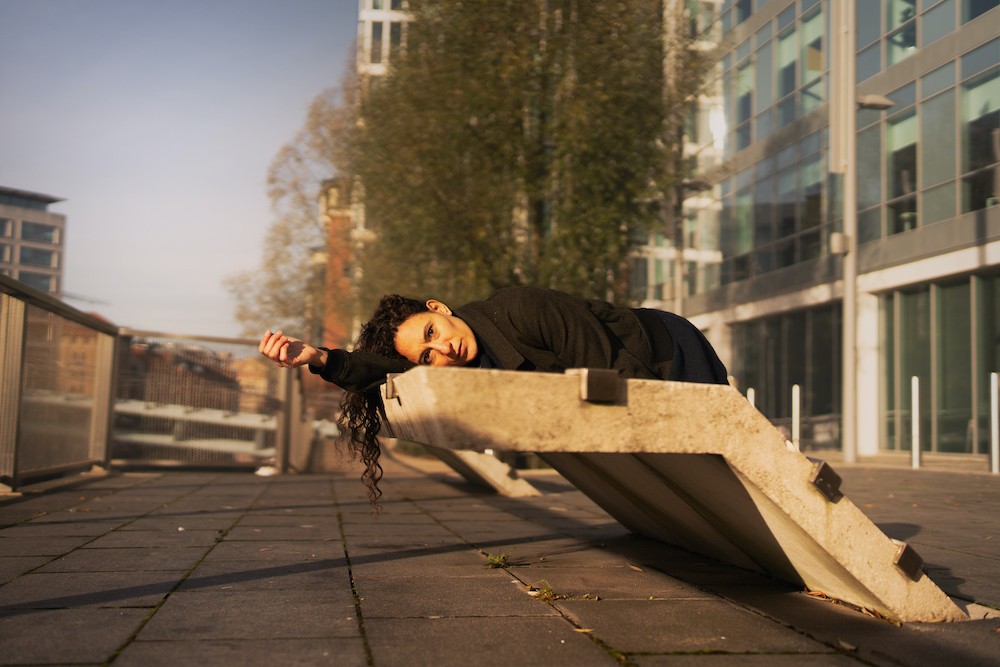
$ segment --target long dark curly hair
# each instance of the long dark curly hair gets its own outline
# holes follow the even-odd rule
[[[368,489],[368,497],[373,507],[378,510],[378,500],[382,493],[378,485],[383,473],[379,460],[381,452],[378,436],[384,415],[379,388],[362,392],[344,392],[340,404],[340,414],[337,421],[342,437],[346,439],[352,455],[361,460],[365,467],[362,480]],[[384,357],[403,359],[395,347],[395,336],[400,325],[411,316],[428,310],[425,302],[398,295],[387,295],[382,297],[370,320],[363,326],[354,346],[355,350],[377,354]]]

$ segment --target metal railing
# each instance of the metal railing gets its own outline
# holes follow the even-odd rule
[[[88,469],[93,466],[160,465],[260,467],[269,464],[282,471],[308,469],[314,435],[313,422],[305,407],[301,374],[277,368],[258,355],[256,341],[190,336],[121,329],[13,280],[0,275],[0,484],[12,488],[42,477]]]

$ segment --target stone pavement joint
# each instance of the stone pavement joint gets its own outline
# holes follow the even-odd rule
[[[1000,665],[1000,621],[996,617],[957,623],[890,623],[815,597],[773,579],[632,534],[552,471],[524,472],[542,496],[509,499],[472,488],[441,462],[389,454],[385,458],[383,513],[374,519],[355,467],[327,474],[256,477],[251,474],[185,471],[122,473],[45,485],[0,500],[0,665],[154,665],[201,664],[272,665],[572,665],[779,665]],[[1000,480],[984,475],[838,466],[847,493],[887,535],[911,542],[925,559],[928,576],[947,593],[993,612],[1000,607]],[[490,568],[488,555],[505,566]]]

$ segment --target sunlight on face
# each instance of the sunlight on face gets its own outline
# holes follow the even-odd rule
[[[463,366],[475,359],[478,353],[478,346],[474,333],[463,320],[453,315],[450,309],[442,303],[432,300],[428,302],[429,311],[416,314],[406,320],[399,326],[395,339],[395,349],[405,358],[414,363],[435,366]]]

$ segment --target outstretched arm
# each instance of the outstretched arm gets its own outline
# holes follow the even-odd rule
[[[327,351],[316,348],[303,341],[286,336],[280,331],[276,332],[266,331],[262,337],[258,347],[261,353],[281,367],[292,368],[307,364],[318,367],[323,367],[327,360]]]

